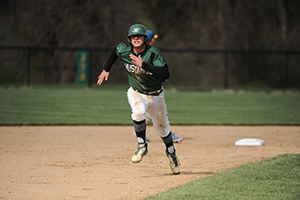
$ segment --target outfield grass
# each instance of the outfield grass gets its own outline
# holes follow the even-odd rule
[[[131,125],[132,123],[130,116],[131,111],[127,101],[126,93],[128,86],[116,86],[105,85],[89,88],[77,86],[36,86],[30,89],[23,88],[0,89],[0,125]],[[257,92],[233,92],[229,93],[223,91],[213,92],[210,90],[202,90],[183,88],[166,88],[165,93],[170,122],[174,125],[300,125],[300,97],[299,93],[295,94],[278,93],[255,91]]]
[[[280,155],[271,159],[264,160],[256,163],[252,163],[235,168],[207,177],[170,189],[165,192],[159,193],[152,196],[149,196],[143,200],[170,200],[168,199],[176,200],[217,199],[221,199],[225,200],[230,199],[246,199],[253,200],[270,199],[274,200],[276,199],[281,200],[285,199],[287,200],[300,199],[300,154],[283,154],[285,155]]]

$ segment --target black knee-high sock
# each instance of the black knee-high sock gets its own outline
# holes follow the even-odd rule
[[[166,137],[162,137],[163,142],[165,143],[166,149],[167,149],[169,153],[173,153],[174,152],[170,152],[170,148],[168,148],[173,146],[173,150],[175,150],[173,143],[172,135],[171,131]]]
[[[136,135],[137,138],[142,138],[144,143],[145,143],[146,133],[146,123],[144,119],[143,121],[137,122],[138,121],[133,121]]]

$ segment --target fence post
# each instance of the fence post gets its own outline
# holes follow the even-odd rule
[[[228,89],[229,87],[229,72],[228,57],[228,53],[225,53],[225,88]]]
[[[31,84],[31,68],[30,64],[31,56],[31,51],[29,48],[27,56],[27,61],[26,66],[27,64],[26,68],[27,66],[27,87],[29,88]]]
[[[289,54],[288,53],[284,54],[286,55],[286,63],[285,72],[286,76],[285,79],[286,79],[285,82],[286,80],[285,84],[285,88],[288,89],[289,85]]]
[[[89,50],[89,58],[87,59],[89,59],[88,63],[89,61],[88,76],[89,76],[88,87],[91,88],[92,84],[91,79],[92,81],[92,73],[91,75],[92,69],[92,61],[91,63],[92,59],[92,50]]]

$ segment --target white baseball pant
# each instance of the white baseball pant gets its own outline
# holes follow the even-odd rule
[[[131,116],[132,120],[137,121],[142,121],[146,119],[146,114],[147,110],[151,118],[154,126],[158,135],[162,137],[166,137],[170,132],[171,130],[170,123],[167,116],[167,110],[165,101],[164,96],[164,91],[162,92],[158,95],[157,96],[153,95],[146,95],[134,90],[131,86],[127,92],[127,96],[129,104],[131,108],[132,112]]]

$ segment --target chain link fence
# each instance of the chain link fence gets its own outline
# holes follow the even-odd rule
[[[265,51],[229,50],[203,49],[160,49],[168,63],[171,76],[165,85],[176,86],[193,86],[207,88],[277,88],[292,89],[300,87],[300,51]],[[66,47],[44,47],[22,46],[0,46],[0,84],[5,85],[17,85],[60,84],[77,84],[77,52],[80,50],[85,50],[89,52],[89,69],[88,73],[89,79],[88,86],[96,84],[97,78],[113,48],[94,48],[84,47],[80,48]],[[109,82],[113,84],[128,84],[127,73],[119,59],[114,65],[111,71]]]

